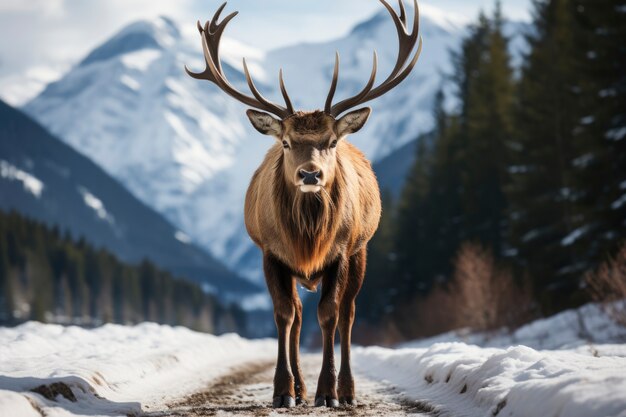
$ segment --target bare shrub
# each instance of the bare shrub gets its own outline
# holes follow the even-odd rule
[[[470,328],[477,331],[493,330],[503,327],[515,328],[534,318],[533,298],[528,278],[517,282],[511,270],[496,261],[491,251],[476,243],[464,243],[454,259],[454,272],[451,280],[441,279],[428,294],[415,296],[411,301],[397,307],[394,315],[395,327],[404,338],[409,339],[427,337],[462,328]]]
[[[516,282],[510,269],[498,264],[491,251],[475,243],[465,243],[461,247],[455,260],[452,292],[458,301],[457,318],[456,327],[470,327],[475,330],[488,330],[506,326],[515,327],[531,317],[532,294],[525,278],[520,285]]]
[[[621,325],[626,326],[626,244],[623,244],[614,257],[610,257],[607,261],[600,265],[597,270],[588,272],[585,276],[585,280],[588,286],[588,290],[594,301],[601,303],[605,312],[614,320]]]
[[[352,340],[359,345],[368,346],[374,345],[391,347],[405,340],[403,335],[398,328],[396,321],[391,319],[391,317],[387,317],[381,321],[381,323],[375,325],[370,323],[357,321],[353,329]],[[320,336],[316,342],[315,347],[322,347],[322,339]]]
[[[448,331],[455,330],[457,302],[453,294],[442,283],[433,288],[428,295],[420,295],[416,297],[409,303],[399,306],[396,312],[396,324],[401,333],[408,339],[410,339],[433,336]]]

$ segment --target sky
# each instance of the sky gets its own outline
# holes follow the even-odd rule
[[[0,0],[0,69],[0,97],[15,105],[20,105],[39,91],[45,84],[58,78],[92,49],[110,37],[125,25],[133,21],[164,15],[172,18],[185,28],[195,30],[195,20],[207,21],[224,0]],[[347,33],[351,27],[381,10],[382,5],[375,0],[230,0],[226,11],[241,11],[234,24],[229,25],[228,36],[262,49],[270,49],[300,42],[314,42],[337,38]],[[470,21],[475,18],[480,10],[491,11],[495,0],[420,0],[420,4],[439,8],[450,14]],[[529,0],[502,0],[505,15],[513,19],[529,20]]]

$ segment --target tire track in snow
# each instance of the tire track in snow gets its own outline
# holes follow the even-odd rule
[[[302,356],[302,367],[309,392],[309,405],[288,409],[271,409],[271,403],[273,388],[272,384],[275,361],[253,362],[243,364],[215,381],[207,388],[175,403],[169,404],[167,409],[147,414],[151,416],[201,417],[210,416],[326,416],[434,416],[428,404],[416,402],[408,402],[400,397],[393,386],[355,374],[358,406],[351,408],[316,408],[311,405],[315,391],[319,371],[322,363],[321,355],[309,355]]]

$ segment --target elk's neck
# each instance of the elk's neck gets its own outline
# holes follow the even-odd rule
[[[281,206],[276,211],[282,217],[276,220],[280,225],[289,250],[292,252],[290,257],[294,263],[292,267],[307,276],[319,269],[325,264],[334,244],[339,221],[338,204],[338,190],[333,187],[329,190],[323,190],[318,193],[303,193],[282,178],[276,185],[276,197],[275,202]]]
[[[314,239],[324,237],[332,227],[332,225],[335,215],[335,203],[331,195],[332,191],[324,189],[316,193],[306,193],[302,192],[292,185],[291,189],[287,191],[287,198],[282,212],[285,216],[284,220],[289,224],[289,228],[293,235],[302,238],[309,238]],[[290,186],[285,183],[285,188]]]

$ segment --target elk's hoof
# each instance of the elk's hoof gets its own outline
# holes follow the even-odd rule
[[[277,396],[273,398],[273,408],[290,408],[295,407],[296,403],[295,399],[292,397],[288,395],[284,395],[280,396]]]
[[[315,398],[315,407],[320,407],[327,406],[325,407],[335,408],[339,407],[339,401],[329,396],[320,396]]]
[[[298,406],[302,405],[305,406],[308,404],[306,399],[299,396],[297,396],[295,401]]]
[[[340,404],[343,406],[351,407],[355,407],[357,406],[357,402],[355,398],[351,397],[341,397],[339,400]]]

